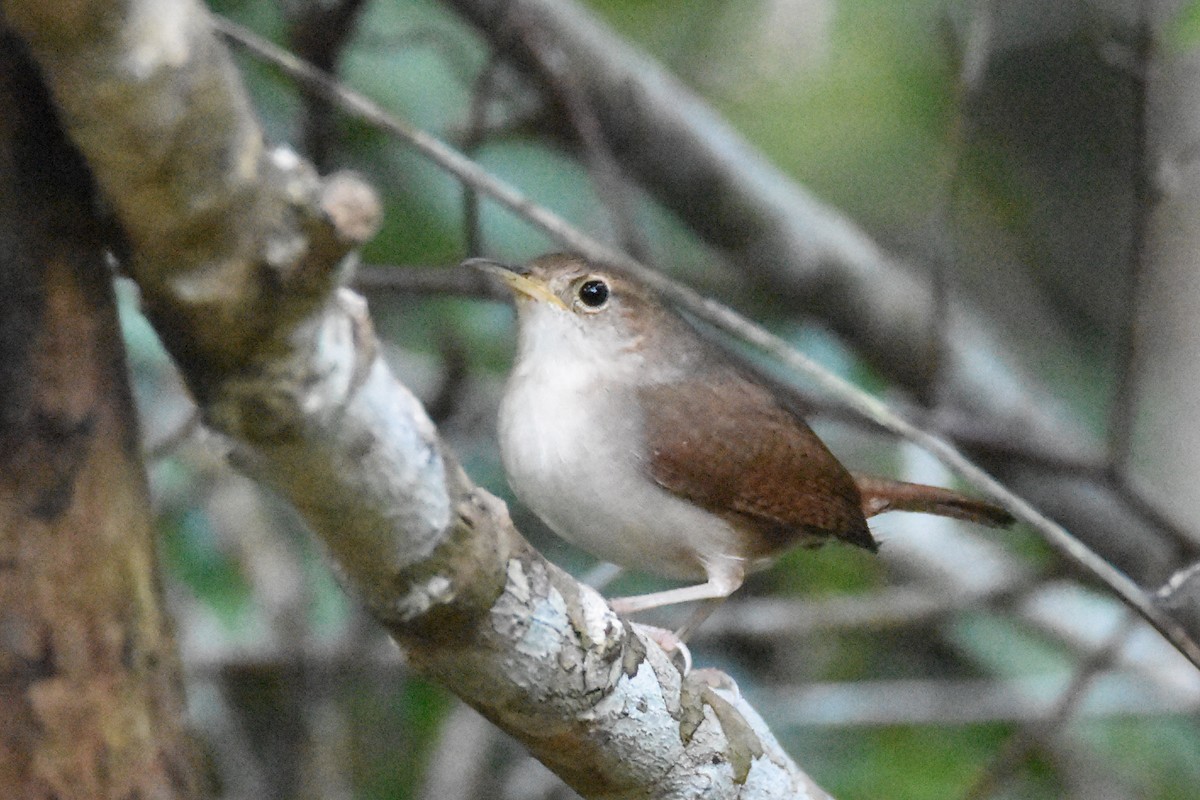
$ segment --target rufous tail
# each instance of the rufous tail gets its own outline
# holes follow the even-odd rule
[[[1015,521],[1013,516],[1006,510],[992,503],[972,498],[949,489],[894,480],[877,476],[851,473],[860,491],[863,513],[867,518],[889,511],[904,511],[934,514],[994,527],[1007,527]]]

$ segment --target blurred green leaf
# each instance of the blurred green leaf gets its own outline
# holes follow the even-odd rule
[[[1200,3],[1195,0],[1186,1],[1169,21],[1163,32],[1163,38],[1167,45],[1176,50],[1188,50],[1200,43]]]
[[[162,532],[163,556],[169,569],[190,588],[197,598],[211,608],[226,626],[231,635],[244,630],[249,621],[251,592],[248,584],[234,562],[221,552],[207,517],[197,509],[186,509],[177,513],[161,517],[158,523]]]
[[[867,800],[883,796],[893,800],[938,800],[961,797],[973,779],[979,766],[988,762],[1007,736],[1008,726],[991,725],[945,728],[930,726],[896,726],[885,728],[823,731],[804,736],[796,750],[805,754],[806,766],[824,787],[841,800]],[[1052,792],[1025,795],[1025,800],[1051,800],[1057,796]]]
[[[1178,715],[1143,719],[1112,719],[1089,723],[1083,730],[1083,737],[1104,753],[1111,767],[1117,770],[1132,784],[1141,789],[1140,800],[1195,800],[1200,782],[1200,725],[1194,715]]]

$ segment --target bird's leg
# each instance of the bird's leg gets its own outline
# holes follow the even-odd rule
[[[715,600],[724,599],[741,585],[742,580],[740,575],[735,582],[724,576],[711,577],[706,583],[640,595],[610,599],[609,603],[615,612],[625,614],[634,613],[654,608],[701,600]]]
[[[708,599],[700,603],[682,627],[677,630],[674,635],[681,643],[687,641],[690,636],[721,604],[726,597]]]
[[[629,614],[664,606],[696,601],[705,601],[674,635],[682,643],[709,616],[722,601],[739,588],[744,579],[744,570],[740,563],[734,564],[724,564],[721,571],[708,567],[708,579],[705,583],[641,595],[610,599],[609,604],[619,614]]]

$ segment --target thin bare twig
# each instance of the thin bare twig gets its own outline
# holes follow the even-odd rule
[[[445,294],[478,299],[505,300],[509,296],[482,278],[477,270],[457,267],[418,267],[379,265],[363,265],[356,271],[352,284],[356,289],[369,293],[379,292],[402,294]]]
[[[180,446],[192,437],[200,427],[202,423],[202,418],[199,409],[194,408],[184,420],[175,428],[157,441],[144,445],[143,457],[148,463],[152,463],[170,455]]]
[[[505,207],[545,231],[564,246],[594,260],[613,264],[630,272],[675,303],[701,319],[759,349],[805,375],[860,414],[898,436],[913,442],[938,458],[967,483],[1002,504],[1020,520],[1030,525],[1068,561],[1106,586],[1141,615],[1196,666],[1200,668],[1200,646],[1179,623],[1155,605],[1143,589],[1078,539],[961,454],[952,444],[902,418],[881,401],[797,351],[790,344],[715,301],[706,298],[593,239],[431,135],[396,118],[369,99],[349,89],[308,64],[237,25],[218,17],[213,25],[228,38],[274,64],[353,115],[402,138],[459,180],[467,182]]]
[[[1189,583],[1197,579],[1200,574],[1200,562],[1196,562],[1178,571],[1158,590],[1157,595],[1163,599],[1169,599],[1174,594]]]
[[[438,384],[431,395],[423,399],[423,403],[430,418],[439,426],[455,415],[462,406],[465,392],[469,385],[470,372],[466,349],[458,334],[454,331],[439,325],[436,337],[442,368],[442,373]]]
[[[1105,472],[1111,488],[1131,510],[1151,524],[1169,534],[1182,551],[1183,559],[1200,556],[1200,543],[1195,534],[1185,530],[1145,496],[1141,490],[1130,479],[1126,472],[1118,472],[1110,469]]]
[[[807,636],[821,633],[854,630],[882,630],[914,626],[925,626],[954,614],[999,602],[1027,588],[1024,581],[995,590],[972,594],[940,593],[913,586],[887,588],[868,594],[831,597],[809,600],[773,599],[742,599],[724,604],[694,636],[699,643],[725,637],[743,637],[755,639],[773,639]]]
[[[777,730],[801,728],[912,725],[954,725],[1008,722],[1036,723],[1054,712],[1064,692],[1064,680],[1053,675],[1008,679],[883,680],[782,686],[745,691],[759,708],[769,709],[768,720]],[[1085,719],[1196,713],[1200,708],[1200,692],[1148,685],[1143,675],[1115,669],[1102,671],[1092,678],[1093,691],[1087,693],[1076,714]]]
[[[290,46],[302,57],[326,72],[335,73],[342,53],[353,32],[359,14],[364,4],[363,0],[339,0],[333,3],[316,0],[292,0],[281,4],[287,19],[287,35]],[[301,149],[320,171],[328,170],[330,144],[334,130],[328,106],[311,93],[303,91],[300,127]]]

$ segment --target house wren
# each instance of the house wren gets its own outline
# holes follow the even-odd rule
[[[645,287],[625,273],[572,256],[553,253],[516,268],[477,258],[466,262],[501,278],[515,293],[519,328],[517,357],[499,411],[499,444],[508,480],[517,497],[561,537],[609,562],[695,585],[610,601],[615,611],[627,613],[688,601],[706,601],[677,635],[682,640],[754,570],[764,567],[788,548],[840,540],[875,552],[877,548],[865,518],[890,510],[921,511],[992,525],[1008,525],[1013,518],[1000,507],[944,489],[849,473],[808,426],[770,387],[741,369]]]

